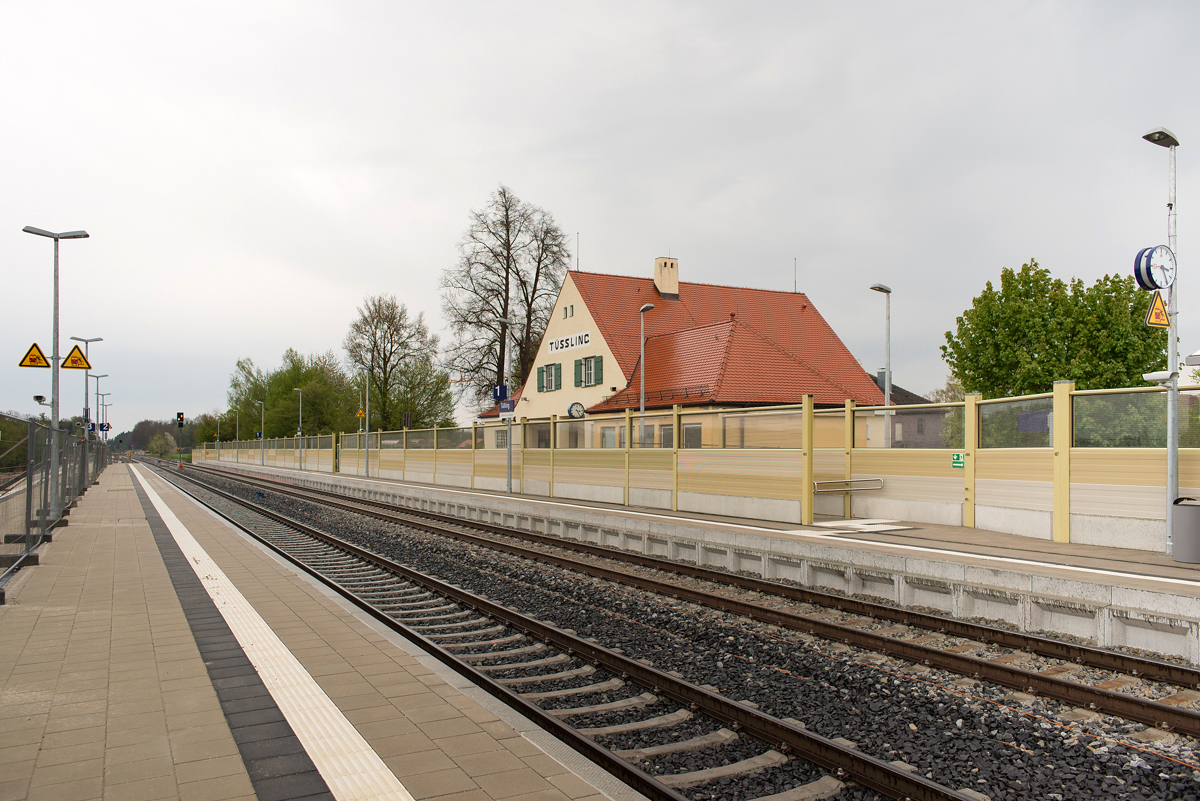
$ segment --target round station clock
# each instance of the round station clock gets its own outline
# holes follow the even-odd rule
[[[1172,285],[1175,279],[1177,270],[1175,257],[1170,248],[1164,245],[1141,249],[1135,259],[1134,277],[1141,288],[1147,291],[1167,289]]]
[[[570,404],[568,411],[569,418],[576,419],[580,419],[585,418],[586,410],[583,404],[578,402]]]

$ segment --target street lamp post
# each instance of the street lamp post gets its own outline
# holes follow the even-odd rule
[[[304,451],[302,433],[302,389],[295,387],[293,391],[300,393],[299,398],[299,411],[297,437],[299,448],[300,468],[302,471],[304,464]]]
[[[85,426],[91,422],[89,407],[89,395],[88,391],[89,371],[85,369],[84,418]],[[82,338],[72,336],[71,340],[84,343],[85,347],[85,359],[90,363],[90,351],[89,346],[91,342],[98,342],[103,341],[103,338]],[[97,435],[96,439],[99,439],[99,429],[97,429]],[[85,438],[88,438],[87,433],[85,428]]]
[[[110,376],[107,374],[93,375],[91,377],[95,382],[95,388],[97,409],[98,411],[101,407],[100,379]],[[112,393],[103,393],[106,395]]]
[[[51,424],[52,431],[50,455],[50,471],[51,517],[56,520],[62,516],[62,497],[59,472],[60,444],[57,433],[59,429],[59,371],[61,359],[59,353],[59,239],[87,239],[90,235],[83,230],[57,233],[26,225],[22,230],[27,233],[54,239],[52,338],[52,373]]]
[[[1178,419],[1179,381],[1176,374],[1167,384],[1167,427],[1166,531],[1165,548],[1167,555],[1173,555],[1174,533],[1174,502],[1178,495],[1178,453],[1179,423]],[[1178,261],[1176,225],[1176,150],[1179,145],[1178,138],[1166,128],[1158,128],[1144,134],[1143,139],[1169,150],[1168,225],[1168,246]],[[1168,305],[1169,326],[1167,372],[1177,372],[1179,368],[1178,349],[1178,269],[1174,281],[1169,290]]]
[[[265,467],[265,406],[264,401],[258,400],[254,402],[260,406],[260,463]]]
[[[870,289],[885,294],[885,372],[884,385],[885,427],[884,448],[890,448],[892,444],[892,433],[890,399],[892,382],[890,356],[890,297],[892,290],[888,286],[878,283],[871,286]]]
[[[646,303],[639,309],[640,319],[640,392],[638,438],[640,443],[644,438],[645,386],[646,365],[645,360],[645,313],[656,307],[652,304]]]
[[[235,409],[235,462],[240,462],[240,409]]]

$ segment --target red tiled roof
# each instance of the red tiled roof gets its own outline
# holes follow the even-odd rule
[[[593,410],[610,410],[638,405],[639,308],[648,301],[656,306],[645,314],[647,341],[647,406],[654,386],[655,406],[688,403],[798,403],[804,394],[813,394],[816,404],[842,404],[847,398],[868,406],[882,404],[882,393],[804,294],[680,282],[678,299],[667,299],[658,294],[652,279],[579,272],[569,273],[629,383],[629,387]],[[709,389],[700,400],[700,387]]]

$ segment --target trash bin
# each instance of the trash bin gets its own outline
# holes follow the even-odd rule
[[[1174,528],[1173,559],[1178,562],[1191,563],[1200,563],[1200,500],[1188,497],[1179,497],[1174,502]]]

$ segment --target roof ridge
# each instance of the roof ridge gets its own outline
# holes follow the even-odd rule
[[[697,324],[690,328],[678,329],[653,335],[646,337],[647,340],[659,338],[698,331],[711,327],[729,326],[734,320],[718,320],[713,322]]]
[[[783,295],[793,295],[799,298],[803,296],[807,301],[807,294],[798,292],[737,285],[683,281],[679,281],[680,286],[695,286],[716,287],[730,289],[737,289],[756,292],[766,292]],[[581,271],[569,271],[575,275],[581,274],[589,275],[620,278],[641,281],[653,282],[653,277],[632,275],[624,275],[613,273]]]
[[[803,367],[830,386],[840,390],[850,397],[856,397],[859,395],[841,384],[835,381],[803,359],[791,353],[750,325],[740,320],[735,321],[789,359]]]
[[[739,322],[736,317],[732,317],[727,321],[723,321],[722,324],[727,325],[729,329],[718,372],[710,397],[716,398],[723,384],[725,376],[726,369],[730,361],[730,351],[733,341],[735,332]]]

